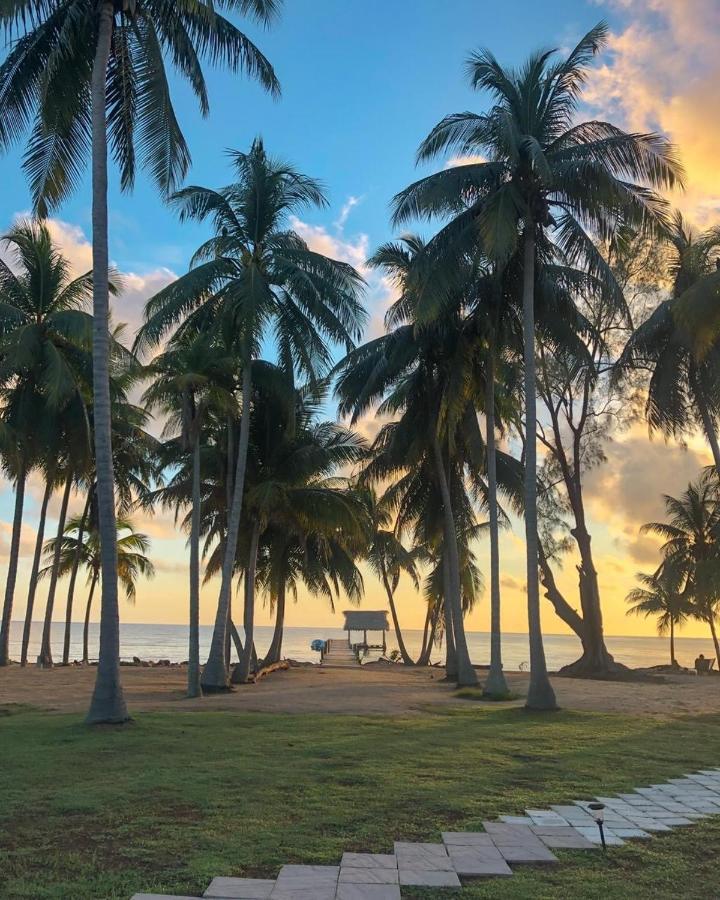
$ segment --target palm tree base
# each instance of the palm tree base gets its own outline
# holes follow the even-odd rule
[[[113,725],[131,723],[132,719],[127,710],[122,691],[118,691],[111,696],[104,697],[94,694],[91,703],[90,708],[84,723],[91,726],[108,724]]]
[[[621,663],[616,662],[609,653],[605,652],[599,656],[584,653],[579,659],[560,668],[558,674],[571,677],[604,676],[620,675],[631,671],[628,667]]]
[[[529,688],[525,706],[524,708],[529,711],[556,711],[560,709],[557,703],[554,691],[550,683],[549,679],[545,678],[538,684],[531,684]]]
[[[489,672],[483,688],[483,698],[494,700],[508,699],[511,694],[506,680],[503,673],[502,669],[494,670],[491,668]]]

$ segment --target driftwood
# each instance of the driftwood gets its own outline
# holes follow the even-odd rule
[[[265,666],[264,665],[259,668],[253,673],[250,674],[248,681],[251,683],[255,683],[267,675],[277,671],[290,669],[290,664],[286,659],[278,662],[272,663]]]

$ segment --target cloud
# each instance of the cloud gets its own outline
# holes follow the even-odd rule
[[[715,0],[605,0],[605,4],[618,12],[623,26],[611,35],[608,54],[603,63],[591,72],[585,99],[595,113],[636,131],[660,130],[679,148],[687,173],[686,193],[674,192],[670,199],[700,226],[720,220],[720,183],[717,176],[717,147],[720,140],[720,121],[717,85],[720,80],[720,56],[718,52],[718,35],[720,31],[720,4]]]
[[[334,259],[348,263],[364,274],[366,270],[366,263],[368,255],[369,239],[366,234],[361,233],[353,239],[345,238],[343,234],[331,235],[325,226],[309,224],[294,216],[290,216],[290,227],[299,234],[312,250]]]
[[[487,162],[487,157],[480,155],[469,154],[471,155],[461,155],[452,157],[447,160],[444,165],[445,169],[457,166],[468,165]]]
[[[351,195],[341,209],[338,219],[333,223],[338,231],[342,232],[349,216],[355,206],[362,202],[363,197],[358,197]]]

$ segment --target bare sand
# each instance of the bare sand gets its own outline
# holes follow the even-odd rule
[[[444,682],[441,668],[406,668],[402,666],[372,665],[361,668],[302,667],[273,673],[256,684],[237,687],[233,692],[189,701],[184,695],[186,673],[183,667],[158,668],[122,667],[122,679],[130,711],[165,710],[218,710],[287,713],[322,713],[368,715],[410,715],[447,708],[467,708],[470,702],[485,705],[480,701],[467,701],[457,697],[453,685]],[[699,678],[693,675],[673,675],[660,682],[614,682],[556,677],[552,679],[560,706],[566,709],[664,717],[720,714],[720,677]],[[14,665],[0,670],[0,705],[20,704],[55,712],[84,712],[87,708],[95,678],[95,668],[60,667],[49,670]],[[527,689],[527,673],[506,673],[511,690],[521,697]],[[517,699],[508,705],[523,703]]]

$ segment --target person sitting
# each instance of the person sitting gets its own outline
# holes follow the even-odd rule
[[[714,660],[706,659],[702,653],[695,659],[695,668],[697,675],[709,674],[711,670]]]

